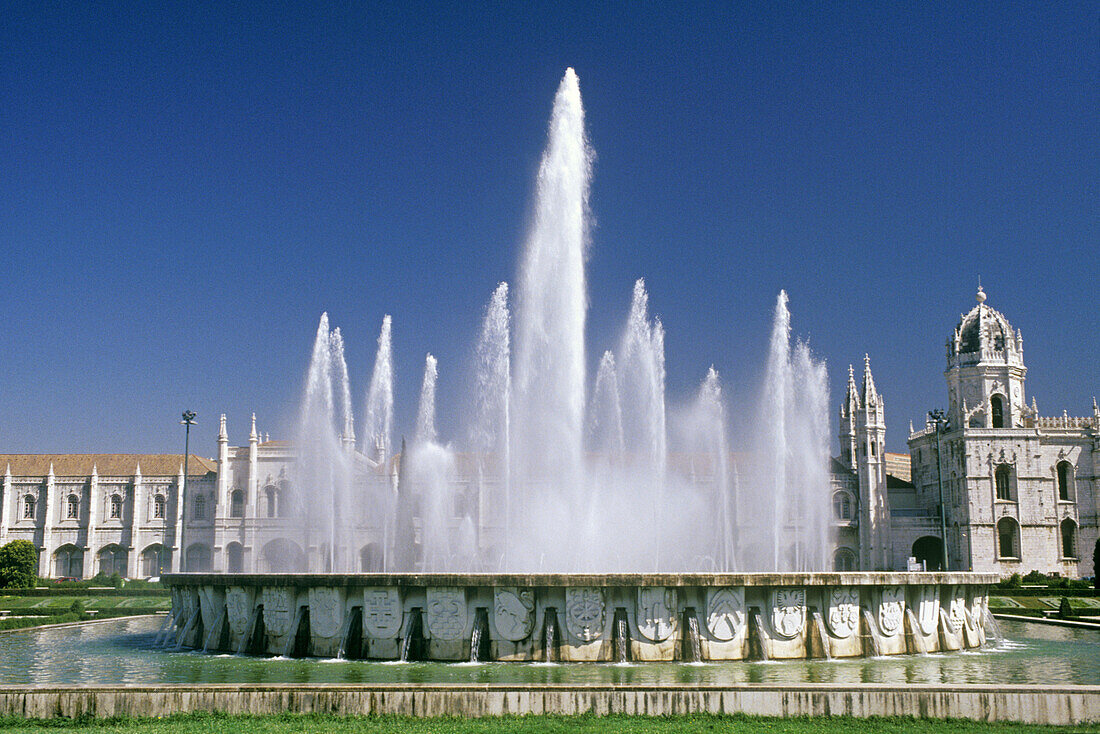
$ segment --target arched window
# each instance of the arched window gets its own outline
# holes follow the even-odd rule
[[[195,497],[193,503],[193,519],[200,520],[205,518],[205,496],[200,494]]]
[[[851,497],[848,492],[842,491],[838,491],[833,494],[833,508],[835,519],[847,521],[852,519],[852,504]]]
[[[1076,524],[1072,519],[1068,518],[1061,523],[1062,557],[1067,558],[1077,558],[1076,543]]]
[[[240,543],[233,542],[226,545],[227,567],[228,573],[242,573],[244,569],[244,549]]]
[[[853,571],[857,569],[856,557],[853,551],[847,548],[838,548],[834,554],[834,570],[838,572],[844,572]]]
[[[158,494],[154,496],[154,519],[163,519],[166,515],[166,501],[164,495]],[[153,576],[157,574],[149,574]]]
[[[109,506],[109,517],[112,519],[120,519],[122,516],[123,501],[121,495],[117,494],[110,495]]]
[[[70,494],[67,498],[67,510],[66,515],[67,519],[79,519],[79,500],[78,496],[74,494]]]
[[[126,577],[127,573],[128,552],[120,546],[115,544],[104,546],[97,554],[98,568],[99,573],[109,576],[115,574]]]
[[[1012,467],[1007,464],[1002,464],[997,467],[995,471],[996,499],[1006,501],[1014,501],[1014,497],[1012,477]]]
[[[194,544],[187,549],[185,556],[187,572],[205,572],[211,570],[211,552],[208,546],[201,544]]]
[[[58,548],[54,554],[54,575],[58,578],[83,579],[83,551],[74,545],[67,544]]]
[[[23,515],[24,519],[35,519],[36,515],[35,511],[36,507],[36,501],[34,497],[28,494],[24,499],[24,508]]]
[[[381,547],[374,542],[363,547],[360,552],[361,572],[365,573],[382,572],[383,561]]]
[[[1004,414],[1002,397],[995,395],[990,399],[991,407],[991,428],[1004,428]]]
[[[1057,464],[1057,475],[1058,497],[1060,501],[1072,501],[1071,487],[1073,480],[1073,466],[1067,461],[1062,461]]]
[[[245,499],[243,490],[233,490],[231,494],[230,507],[230,517],[239,518],[244,516],[244,511]]]
[[[1000,558],[1020,559],[1019,544],[1019,530],[1018,525],[1014,519],[1008,517],[1004,517],[997,523],[998,545],[998,554]]]
[[[282,481],[279,486],[279,490],[277,494],[277,513],[278,517],[287,517],[291,516],[294,504],[293,489],[289,482]]]
[[[143,577],[159,577],[170,568],[170,553],[163,545],[155,544],[147,547],[141,554],[142,571]]]

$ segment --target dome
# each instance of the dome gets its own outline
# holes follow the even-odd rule
[[[996,357],[1000,362],[1010,356],[1019,356],[1022,346],[1020,338],[1004,315],[986,304],[986,295],[980,286],[977,295],[977,305],[968,313],[962,316],[949,343],[950,352],[954,355],[974,355],[978,359]]]

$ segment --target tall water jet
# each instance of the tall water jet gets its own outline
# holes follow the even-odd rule
[[[648,299],[644,279],[638,279],[634,285],[630,312],[622,342],[618,364],[620,394],[626,398],[622,401],[623,427],[625,442],[639,452],[637,458],[657,482],[662,482],[667,454],[665,384],[664,329],[659,319],[649,320]]]
[[[589,410],[587,444],[590,449],[603,455],[613,462],[620,460],[625,450],[625,443],[621,402],[615,360],[612,351],[605,351],[599,365]]]
[[[393,419],[394,379],[391,327],[391,317],[388,313],[383,319],[381,330],[377,342],[377,350],[367,395],[365,418],[365,439],[368,443],[367,454],[373,458],[388,457],[393,449],[392,441]]]
[[[714,535],[715,565],[718,570],[728,572],[734,570],[736,562],[736,511],[734,503],[729,451],[726,434],[725,408],[722,399],[722,390],[717,370],[711,365],[696,397],[695,411],[698,422],[697,429],[702,440],[704,453],[713,457],[714,491],[712,505],[716,510],[714,520],[717,525]]]
[[[414,435],[417,443],[425,443],[434,442],[437,438],[435,422],[436,384],[438,375],[436,358],[429,353],[425,359],[425,366],[421,389]]]
[[[327,313],[322,313],[314,341],[302,404],[298,433],[298,486],[303,489],[309,488],[313,496],[305,497],[299,493],[295,501],[295,508],[302,517],[303,547],[307,549],[306,566],[312,565],[309,561],[309,549],[320,541],[321,561],[330,569],[334,566],[335,543],[335,523],[340,511],[336,503],[335,476],[340,453],[336,430],[333,385],[333,341]],[[276,570],[304,570],[296,568]]]
[[[798,492],[796,503],[797,524],[795,529],[797,561],[793,570],[818,570],[830,567],[830,547],[833,541],[831,520],[830,431],[828,417],[828,379],[825,363],[814,359],[807,343],[800,340],[796,345],[793,358],[794,392],[794,403],[798,408],[798,417],[789,446],[794,474],[790,485]]]
[[[762,421],[765,428],[763,453],[770,461],[770,478],[771,500],[770,504],[771,544],[771,570],[779,571],[786,568],[786,561],[783,557],[786,535],[783,531],[787,509],[787,473],[788,457],[787,434],[787,415],[792,387],[790,356],[790,317],[787,292],[781,290],[777,299],[770,342]]]
[[[491,524],[504,526],[502,558],[490,558],[490,562],[499,565],[508,558],[511,532],[511,395],[512,391],[510,330],[511,320],[508,305],[508,284],[502,281],[494,291],[486,311],[475,353],[476,367],[476,404],[469,445],[476,455],[477,482],[480,488],[488,475],[494,475],[499,478],[502,503],[492,502],[483,517]]]
[[[567,70],[556,95],[549,128],[548,143],[539,167],[532,227],[523,252],[519,273],[516,327],[516,355],[514,375],[515,463],[530,479],[562,482],[576,488],[582,467],[585,394],[585,348],[586,290],[584,264],[589,231],[588,198],[593,156],[586,139],[579,83],[573,68]]]
[[[354,447],[355,438],[354,431],[354,420],[351,402],[350,384],[345,354],[344,342],[339,326],[330,333],[331,364],[334,390],[338,399],[338,413],[341,429],[341,441]]]

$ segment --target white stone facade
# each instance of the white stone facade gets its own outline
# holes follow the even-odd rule
[[[977,306],[962,317],[947,345],[948,408],[945,422],[931,422],[909,436],[913,482],[921,506],[938,519],[939,494],[942,488],[947,534],[948,567],[954,570],[995,571],[1003,576],[1035,570],[1072,577],[1093,576],[1092,551],[1098,536],[1098,463],[1100,459],[1100,414],[1094,399],[1091,417],[1041,417],[1034,398],[1029,406],[1026,401],[1022,335],[1013,329],[1005,317],[985,304],[985,294],[979,289]]]

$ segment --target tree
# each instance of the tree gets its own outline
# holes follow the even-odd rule
[[[27,540],[13,540],[0,548],[0,587],[11,588],[30,588],[34,586],[37,579],[38,559],[38,552],[33,543]]]

